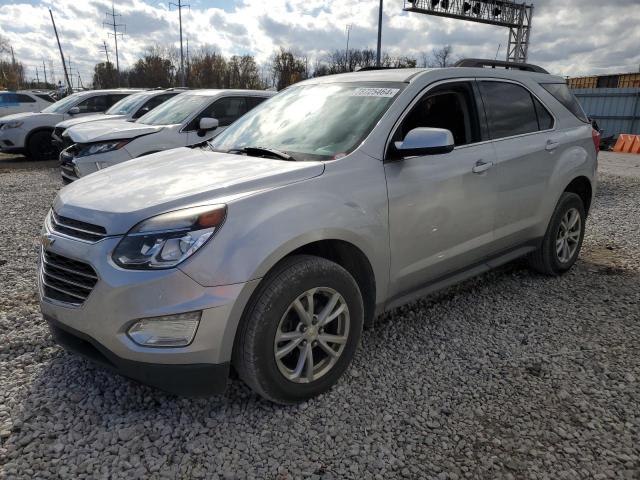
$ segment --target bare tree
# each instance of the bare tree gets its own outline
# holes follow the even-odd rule
[[[11,54],[11,45],[9,39],[1,34],[0,37],[0,89],[6,89],[15,90],[25,83],[25,72],[24,65],[20,62],[15,62]]]
[[[455,62],[453,55],[453,48],[451,45],[447,45],[438,49],[433,49],[430,56],[424,53],[421,54],[421,66],[431,68],[444,68],[453,66]]]

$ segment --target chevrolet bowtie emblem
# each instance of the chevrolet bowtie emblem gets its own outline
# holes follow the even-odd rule
[[[55,237],[51,235],[47,234],[41,236],[41,243],[44,248],[47,249],[55,242]]]

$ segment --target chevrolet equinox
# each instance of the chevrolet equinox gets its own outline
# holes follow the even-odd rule
[[[563,80],[534,65],[496,64],[468,59],[455,68],[376,70],[316,78],[291,86],[247,113],[207,145],[159,152],[89,175],[60,190],[43,226],[39,282],[42,311],[58,343],[128,377],[176,394],[203,395],[223,392],[231,369],[257,393],[272,401],[289,405],[325,392],[340,379],[355,355],[363,327],[382,312],[525,255],[535,271],[558,276],[572,267],[579,254],[596,185],[598,137]]]

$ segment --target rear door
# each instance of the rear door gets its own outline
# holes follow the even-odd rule
[[[434,280],[465,269],[482,260],[493,251],[493,228],[495,220],[496,189],[495,155],[492,143],[484,140],[484,116],[473,81],[455,81],[437,86],[426,92],[409,111],[393,134],[391,141],[401,141],[411,129],[421,127],[444,128],[453,132],[456,148],[448,154],[429,155],[387,160],[385,166],[389,203],[390,248],[391,252],[390,293],[392,297],[400,296]]]
[[[490,136],[496,150],[498,193],[495,230],[496,240],[496,247],[502,250],[513,247],[535,240],[535,229],[541,220],[542,212],[542,200],[547,191],[549,181],[554,171],[557,159],[566,146],[564,135],[556,130],[554,117],[538,97],[522,84],[506,80],[482,79],[478,81],[487,116]]]
[[[18,93],[17,98],[21,111],[26,112],[35,112],[39,111],[38,103],[36,99],[30,95]]]

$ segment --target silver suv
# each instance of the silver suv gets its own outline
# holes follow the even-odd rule
[[[223,391],[231,368],[257,393],[277,403],[295,403],[322,393],[338,381],[355,354],[363,328],[380,313],[525,255],[536,271],[557,276],[572,267],[579,253],[596,185],[597,140],[588,121],[563,80],[528,65],[507,65],[510,69],[483,68],[472,66],[433,70],[414,69],[366,71],[313,79],[291,86],[239,119],[207,146],[194,149],[180,148],[157,153],[92,174],[62,189],[46,219],[42,239],[40,279],[41,309],[58,342],[126,376],[174,393],[198,395]]]

